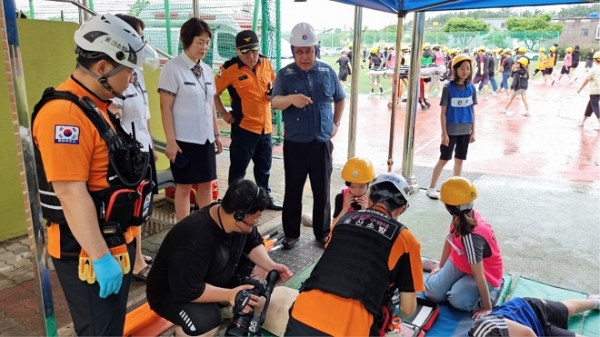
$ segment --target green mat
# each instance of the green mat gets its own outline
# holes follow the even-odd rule
[[[588,294],[558,287],[539,282],[522,277],[520,277],[517,281],[514,289],[509,297],[532,297],[549,300],[558,301],[569,299],[585,299]],[[568,330],[580,335],[591,337],[600,337],[600,312],[596,310],[591,310],[575,315],[570,318],[568,322]]]

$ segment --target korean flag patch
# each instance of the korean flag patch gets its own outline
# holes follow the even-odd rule
[[[55,143],[70,144],[79,144],[79,139],[80,129],[78,126],[66,125],[55,125]]]

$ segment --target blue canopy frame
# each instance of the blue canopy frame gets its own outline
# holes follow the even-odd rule
[[[445,0],[331,0],[350,5],[381,11],[391,13],[405,13],[419,11],[436,11],[461,10],[508,7],[533,6],[558,5],[571,4],[592,4],[596,0],[500,0],[455,0],[451,1]]]

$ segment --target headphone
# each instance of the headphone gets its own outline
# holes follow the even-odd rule
[[[239,222],[243,222],[243,219],[244,221],[246,215],[254,205],[256,202],[259,196],[260,192],[260,187],[257,186],[257,192],[252,201],[246,209],[242,212],[235,212],[233,216],[236,221]]]

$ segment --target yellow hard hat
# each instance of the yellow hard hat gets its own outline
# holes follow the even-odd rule
[[[540,49],[539,47],[539,52],[544,52],[547,50],[543,47],[541,47]]]
[[[457,52],[457,50],[453,48],[454,49],[451,49],[448,51],[449,55],[455,55]]]
[[[503,53],[510,53],[512,50],[509,48],[505,48],[503,51]]]
[[[439,200],[447,205],[456,206],[465,205],[474,201],[478,196],[477,190],[470,180],[460,176],[448,178],[441,186]]]
[[[524,47],[521,47],[518,49],[519,53],[524,53],[528,50]]]
[[[375,174],[374,169],[372,163],[368,159],[364,158],[357,157],[353,157],[348,160],[344,166],[341,175],[342,179],[347,182],[351,183],[364,184],[369,183],[375,178]]]
[[[476,50],[476,52],[483,51],[485,51],[486,47],[485,49],[485,46],[479,46]]]
[[[520,57],[518,60],[518,62],[524,66],[527,66],[529,64],[529,60],[525,57]]]
[[[513,49],[514,51],[518,51],[520,47],[518,46],[514,46]]]
[[[426,50],[426,49],[430,48],[430,44],[429,43],[425,43],[424,45],[423,43],[422,50]]]
[[[375,47],[370,50],[370,54],[377,54],[378,50],[378,49],[379,48]]]
[[[447,46],[444,46],[442,49],[442,51],[447,52],[449,50]]]
[[[556,53],[556,48],[557,47],[553,46],[549,48],[549,51],[554,53],[555,51]]]
[[[455,56],[452,61],[452,67],[453,69],[455,65],[461,62],[466,60],[470,62],[472,65],[473,59],[466,54],[460,54],[456,56]]]
[[[353,44],[351,43],[349,43],[348,46],[349,49],[352,49],[353,48]]]
[[[594,53],[593,58],[599,60],[600,60],[600,51],[598,51]]]
[[[572,47],[568,47],[567,49],[566,47],[566,52],[568,53],[572,53],[573,52],[573,48]]]

